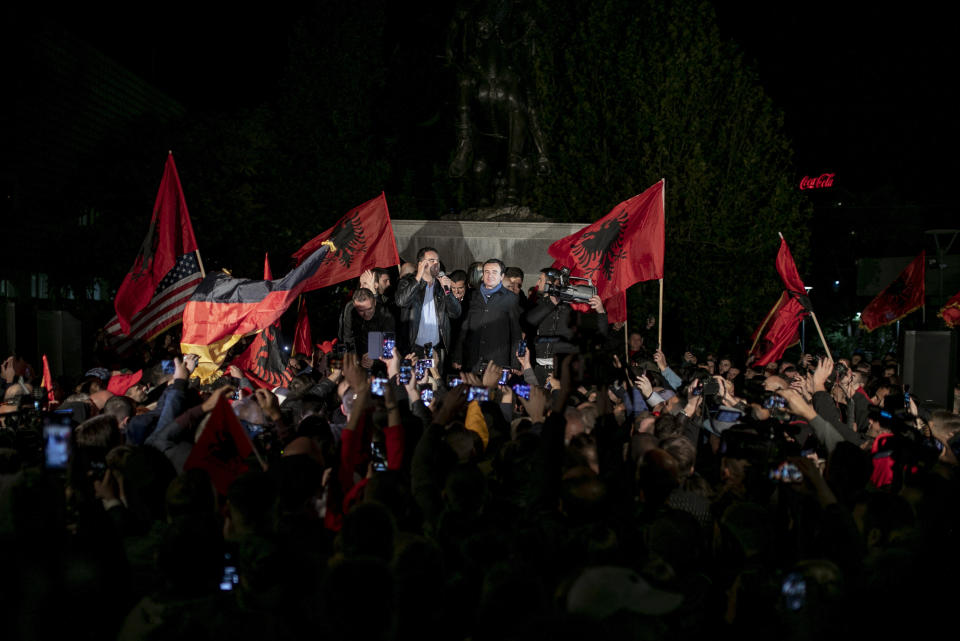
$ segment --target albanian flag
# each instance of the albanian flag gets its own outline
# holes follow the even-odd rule
[[[956,327],[960,322],[960,292],[959,292],[949,299],[943,308],[939,311],[938,316],[943,319],[946,325],[951,328]]]
[[[156,199],[148,232],[133,266],[119,287],[114,302],[116,313],[116,334],[130,335],[133,328],[138,339],[148,340],[178,322],[184,305],[201,278],[201,271],[195,254],[197,245],[173,157],[171,152],[167,158],[164,172]]]
[[[208,275],[197,288],[184,310],[181,343],[182,354],[195,353],[201,358],[195,374],[204,381],[210,381],[226,357],[228,350],[244,337],[266,329],[275,323],[303,290],[309,277],[324,263],[329,251],[335,251],[330,240],[326,242],[308,258],[280,280],[255,280],[234,278],[223,272]]]
[[[225,495],[231,483],[250,468],[245,460],[253,453],[254,449],[248,435],[225,398],[222,394],[216,405],[207,418],[203,431],[193,446],[184,466],[184,470],[199,468],[206,471],[219,494]]]
[[[753,335],[753,342],[749,353],[755,357],[753,365],[762,366],[779,359],[788,348],[798,342],[799,338],[798,328],[801,320],[810,313],[811,307],[806,291],[786,241],[781,234],[781,242],[776,261],[776,268],[784,284],[785,290]]]
[[[596,286],[598,294],[608,308],[608,321],[618,322],[626,319],[626,308],[617,300],[607,303],[637,282],[662,278],[664,255],[664,179],[643,192],[619,204],[604,217],[576,233],[554,242],[548,249],[549,254],[556,259],[555,265],[570,267],[571,276],[589,278]]]
[[[293,255],[299,266],[325,241],[330,240],[336,247],[312,273],[303,290],[305,292],[333,285],[358,276],[365,270],[375,267],[387,267],[400,263],[384,192],[379,196],[348,212],[334,226],[312,239]]]
[[[861,313],[861,326],[871,332],[879,327],[893,323],[919,308],[924,304],[925,292],[925,251],[922,251],[899,275],[897,279],[873,299]]]

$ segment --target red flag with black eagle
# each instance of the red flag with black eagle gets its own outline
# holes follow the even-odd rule
[[[133,267],[122,282],[115,297],[116,323],[123,334],[131,334],[131,330],[149,330],[144,338],[151,338],[179,321],[182,309],[193,290],[201,279],[201,272],[196,255],[197,245],[173,157],[171,152],[167,158],[163,175],[156,199],[149,229]]]
[[[228,350],[244,337],[271,328],[303,290],[308,280],[324,262],[330,251],[336,251],[329,240],[283,278],[276,280],[255,280],[234,278],[223,272],[209,274],[197,288],[184,310],[181,352],[197,354],[201,358],[196,371],[201,380],[210,380],[226,357]]]
[[[749,354],[754,355],[753,365],[762,366],[779,359],[788,348],[798,342],[799,338],[798,328],[801,320],[809,314],[811,308],[805,287],[799,275],[797,268],[785,239],[781,236],[781,241],[776,261],[776,268],[784,284],[785,290],[752,337],[753,341]]]
[[[270,389],[285,386],[293,379],[293,373],[286,360],[281,343],[281,328],[279,319],[273,324],[256,335],[245,350],[229,364],[239,368],[247,378],[255,385],[261,388]],[[268,255],[265,255],[264,266],[264,280],[272,280],[272,271],[270,267]]]
[[[951,328],[960,325],[960,291],[947,301],[943,308],[939,311],[938,316],[943,319],[946,325]]]
[[[389,267],[400,263],[384,192],[375,198],[366,202],[347,213],[332,227],[309,241],[293,255],[299,265],[325,241],[331,240],[337,249],[329,254],[321,266],[323,270],[313,272],[302,291],[307,292],[333,285],[358,276],[365,270],[375,267]]]
[[[925,251],[922,251],[899,275],[892,283],[873,299],[861,313],[861,326],[871,332],[879,327],[893,323],[919,308],[924,304],[925,292]]]
[[[549,254],[556,259],[555,266],[568,266],[571,270],[571,276],[589,278],[593,283],[607,310],[609,323],[626,320],[626,307],[621,302],[622,295],[629,287],[638,282],[663,278],[664,244],[664,179],[642,193],[617,205],[604,217],[576,233],[554,242],[548,249]]]
[[[202,432],[193,446],[184,466],[184,470],[199,468],[205,470],[209,475],[214,486],[219,494],[226,495],[231,483],[250,468],[245,459],[253,453],[254,447],[244,428],[227,401],[222,394],[207,418]]]

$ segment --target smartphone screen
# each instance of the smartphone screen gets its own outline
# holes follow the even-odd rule
[[[386,331],[383,336],[382,347],[382,357],[386,359],[393,357],[393,351],[395,347],[395,334]]]
[[[501,374],[498,380],[498,385],[505,385],[510,377],[511,373],[509,369],[504,369]]]
[[[462,384],[462,380],[460,377],[452,376],[448,379],[448,388],[452,389]]]
[[[224,570],[219,587],[221,591],[232,591],[237,584],[239,584],[239,578],[236,567],[233,563],[231,555],[228,553],[224,553]]]
[[[412,368],[408,365],[404,365],[406,366],[401,366],[399,373],[399,382],[404,385],[410,382],[412,375]]]
[[[530,397],[530,386],[526,384],[516,384],[511,387],[516,395],[528,401]]]
[[[45,468],[58,470],[66,469],[70,456],[70,438],[72,429],[68,416],[65,424],[59,421],[63,420],[55,415],[47,418],[43,428],[45,459]]]
[[[377,396],[383,396],[384,385],[388,383],[388,380],[385,378],[373,378],[371,381],[371,393]]]
[[[433,401],[434,397],[434,390],[430,388],[425,388],[420,391],[420,398],[424,405],[429,405]]]
[[[489,400],[489,396],[487,388],[479,386],[471,386],[467,398],[468,402],[475,400],[481,401],[485,401]]]

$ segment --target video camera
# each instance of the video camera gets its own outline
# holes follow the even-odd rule
[[[548,278],[553,278],[553,282],[548,284],[546,293],[555,297],[562,302],[571,302],[586,303],[597,294],[597,289],[589,278],[575,277],[570,276],[570,268],[564,266],[558,270],[552,269],[547,272]],[[571,284],[571,280],[584,281],[588,284]]]

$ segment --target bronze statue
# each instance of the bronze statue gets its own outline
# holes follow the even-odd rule
[[[448,171],[452,177],[467,179],[470,199],[479,206],[521,205],[534,174],[544,175],[549,172],[549,163],[531,94],[528,90],[534,45],[533,35],[535,23],[521,2],[508,0],[477,0],[458,4],[448,39],[447,60],[456,70],[459,89],[456,122],[457,147]]]

